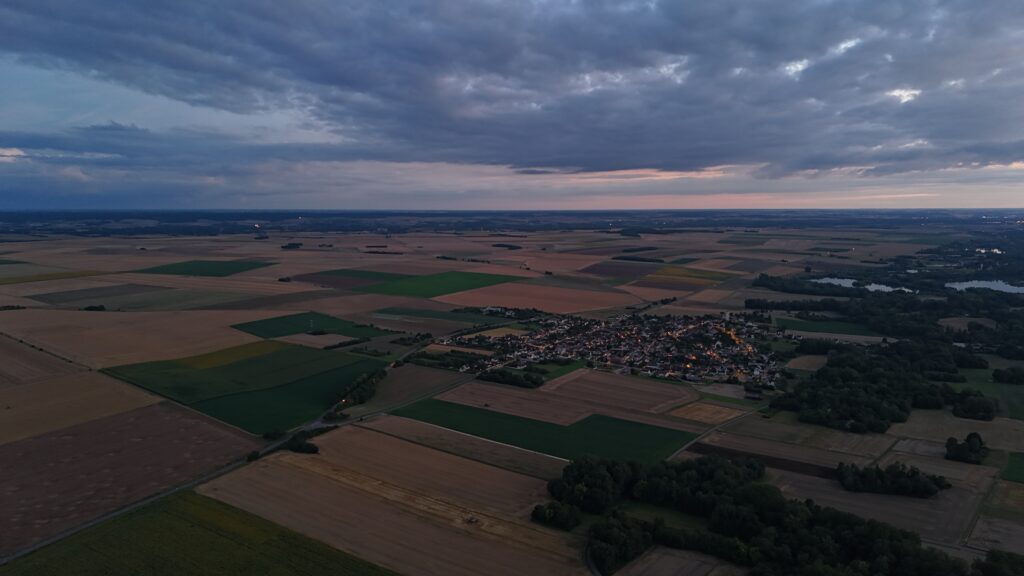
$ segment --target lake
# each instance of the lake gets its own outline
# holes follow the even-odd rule
[[[818,279],[810,280],[814,283],[836,285],[849,288],[856,288],[856,280],[851,278],[838,278],[828,277]],[[912,292],[911,290],[901,287],[894,287],[882,284],[874,283],[859,286],[873,292],[893,292],[897,291]]]

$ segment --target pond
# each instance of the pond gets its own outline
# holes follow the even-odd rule
[[[1013,285],[1001,280],[973,280],[975,281],[957,282],[948,283],[944,286],[960,291],[975,288],[982,288],[989,289],[1001,292],[1019,294],[1024,294],[1024,287]]]

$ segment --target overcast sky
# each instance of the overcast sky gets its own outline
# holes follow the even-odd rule
[[[358,0],[0,0],[0,208],[483,208],[1024,207],[1024,3],[1020,0],[810,0],[540,1]]]

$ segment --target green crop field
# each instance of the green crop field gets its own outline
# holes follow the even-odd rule
[[[192,276],[223,277],[272,265],[272,262],[242,260],[228,261],[193,260],[164,265],[145,269],[137,271],[142,273]]]
[[[1002,474],[1002,478],[1011,481],[1024,483],[1024,453],[1017,452],[1008,454],[1008,463]]]
[[[522,280],[522,278],[514,276],[452,271],[429,275],[407,277],[375,284],[353,288],[357,291],[389,295],[429,298],[513,281]]]
[[[436,319],[478,325],[482,324],[486,325],[505,322],[508,318],[504,318],[469,312],[449,311],[445,311],[411,308],[386,308],[377,310],[373,314],[384,315]]]
[[[184,359],[152,362],[108,368],[105,373],[174,400],[258,435],[273,430],[286,430],[314,418],[337,402],[358,375],[383,368],[387,362],[356,355],[275,342],[260,342]]]
[[[322,331],[326,333],[337,334],[354,338],[372,338],[393,333],[368,325],[362,325],[316,312],[308,312],[283,316],[234,325],[233,328],[237,329],[262,338],[275,338],[314,331]]]
[[[352,381],[359,375],[381,369],[387,365],[386,361],[360,356],[345,354],[358,360],[353,363],[315,374],[281,385],[245,393],[218,397],[194,403],[192,407],[218,419],[255,433],[289,429],[318,417],[342,397]]]
[[[73,574],[77,576],[234,576],[320,576],[326,574],[343,574],[347,576],[397,576],[392,572],[251,514],[210,498],[190,492],[168,497],[134,511],[92,527],[13,562],[0,570],[6,576],[51,576]]]
[[[782,318],[777,318],[775,322],[777,326],[790,330],[820,333],[844,334],[862,336],[882,336],[861,324],[839,321],[812,321],[796,319]]]
[[[695,434],[599,415],[593,415],[569,426],[564,426],[434,399],[430,399],[393,411],[397,415],[422,421],[454,430],[531,450],[569,459],[589,454],[601,457],[637,461],[649,464],[665,459],[694,438]]]

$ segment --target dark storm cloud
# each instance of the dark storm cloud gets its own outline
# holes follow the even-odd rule
[[[71,70],[196,105],[246,113],[299,109],[341,140],[342,144],[256,146],[213,134],[182,132],[155,134],[120,125],[50,135],[0,134],[0,146],[99,154],[89,162],[150,168],[175,164],[219,176],[266,159],[431,161],[512,166],[524,174],[647,168],[687,171],[722,165],[755,165],[765,178],[842,169],[865,175],[1014,162],[1024,159],[1021,40],[1024,29],[1024,4],[1018,0],[969,1],[915,0],[832,1],[722,0],[711,2],[313,0],[263,1],[7,0],[0,5],[0,49],[34,65]]]

